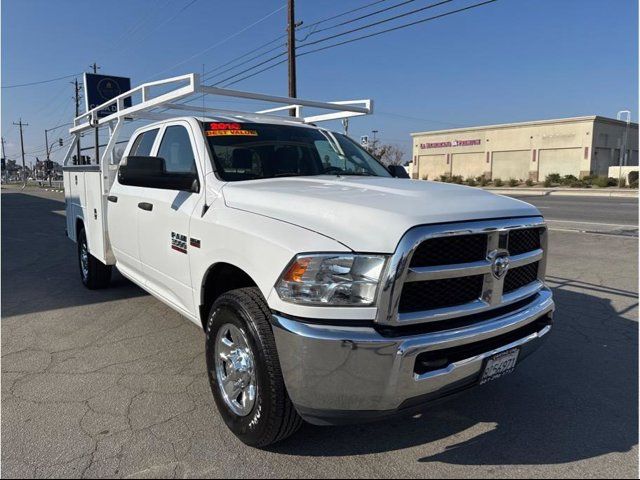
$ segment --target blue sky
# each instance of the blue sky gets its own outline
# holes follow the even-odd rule
[[[636,0],[500,0],[486,6],[314,54],[298,58],[298,97],[322,100],[374,98],[376,114],[351,120],[350,133],[356,138],[375,129],[382,140],[410,150],[410,132],[465,126],[595,114],[613,117],[620,109],[632,109],[634,121],[638,118],[638,16]],[[285,0],[238,0],[231,2],[204,0],[137,0],[102,2],[71,0],[3,0],[2,5],[2,87],[84,72],[94,60],[102,67],[101,73],[130,76],[133,84],[182,73],[206,71],[254,49],[284,33],[286,18]],[[7,141],[7,158],[19,159],[19,134],[12,122],[21,118],[30,125],[25,129],[25,148],[28,162],[43,156],[44,130],[72,120],[72,87],[70,78],[31,87],[2,89],[2,134]],[[374,0],[297,0],[297,18],[306,24],[370,3]],[[286,63],[233,86],[238,89],[287,95]],[[481,0],[454,0],[445,5],[367,30],[371,32],[470,5]],[[430,4],[425,0],[416,0],[401,8],[343,27],[310,35],[308,41]],[[387,0],[364,10],[321,25],[325,27],[402,1]],[[241,33],[237,32],[270,14],[274,14]],[[51,136],[68,136],[63,128]],[[297,36],[302,41],[310,29]],[[218,103],[223,109],[232,107],[227,103]],[[53,155],[59,161],[62,150]]]

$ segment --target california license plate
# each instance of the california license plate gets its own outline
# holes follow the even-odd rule
[[[519,348],[515,348],[496,354],[487,359],[479,384],[483,384],[511,373],[515,370],[520,350]]]

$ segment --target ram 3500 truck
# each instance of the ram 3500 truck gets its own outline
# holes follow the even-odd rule
[[[347,136],[315,125],[319,121],[371,113],[370,101],[325,103],[252,94],[205,87],[194,74],[161,82],[187,82],[172,93],[151,98],[149,83],[113,99],[115,113],[101,120],[93,110],[77,118],[71,131],[76,138],[69,150],[64,170],[68,236],[77,243],[81,281],[91,290],[108,286],[113,265],[126,277],[204,329],[208,377],[219,412],[230,430],[247,444],[262,447],[292,435],[304,420],[320,425],[371,421],[418,410],[430,402],[511,373],[523,358],[538,347],[551,328],[554,302],[544,282],[548,232],[539,211],[527,203],[468,187],[408,179],[399,169],[386,168]],[[201,107],[201,116],[175,117],[157,110],[196,108],[174,100],[196,93],[233,96],[288,104],[284,107],[253,114],[228,112]],[[71,165],[69,161],[82,132],[107,124],[111,137],[98,165]],[[113,149],[120,127],[131,118],[155,119],[134,132],[120,160],[114,158]],[[335,110],[329,114],[301,117],[300,106]],[[141,89],[144,101],[129,107],[123,100]],[[296,107],[296,117],[282,117],[273,112]]]

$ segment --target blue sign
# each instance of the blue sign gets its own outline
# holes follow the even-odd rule
[[[85,100],[86,112],[128,91],[131,89],[131,83],[129,78],[87,73],[84,76]],[[103,109],[98,112],[98,117],[102,118],[117,112],[117,107],[115,103],[107,108]],[[125,108],[132,106],[131,98],[124,98],[124,104]]]

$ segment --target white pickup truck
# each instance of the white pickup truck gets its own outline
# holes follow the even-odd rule
[[[386,168],[345,135],[319,127],[316,122],[370,113],[370,101],[322,103],[204,87],[193,74],[140,86],[75,119],[71,132],[75,137],[65,160],[64,175],[68,237],[77,242],[81,280],[88,289],[107,287],[114,265],[123,275],[201,327],[205,331],[208,377],[220,414],[232,432],[249,445],[262,447],[292,435],[304,420],[320,425],[368,421],[416,411],[432,401],[511,373],[551,329],[554,306],[551,293],[544,283],[548,232],[540,212],[527,203],[468,187],[406,179],[400,170]],[[194,94],[224,95],[286,104],[257,114],[232,112],[175,102]],[[106,125],[112,134],[98,165],[73,165],[70,160],[82,133]],[[128,119],[156,120],[136,130],[119,161],[112,153],[119,131]],[[330,113],[303,118],[301,107],[332,109]],[[152,98],[152,87],[177,84],[175,89]],[[167,111],[193,109],[203,115],[177,117]],[[111,106],[115,113],[100,119],[96,111]],[[277,111],[296,108],[296,117],[277,116]],[[142,101],[128,106],[134,94],[142,94]]]

